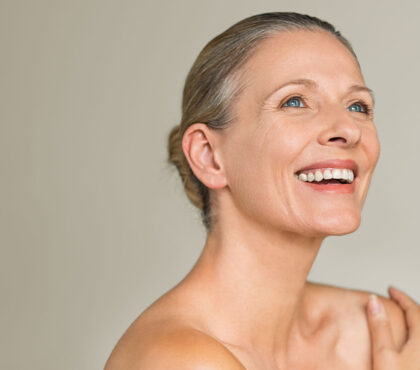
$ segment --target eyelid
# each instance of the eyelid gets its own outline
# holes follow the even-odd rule
[[[279,106],[280,109],[289,108],[295,108],[300,109],[307,108],[306,97],[301,94],[295,93],[290,95],[283,100],[282,101]],[[348,107],[358,103],[361,104],[365,111],[366,112],[361,112],[353,111],[356,113],[361,113],[366,115],[367,116],[373,116],[373,105],[364,99],[360,98],[350,103],[349,103]],[[306,107],[284,107],[284,103],[285,105],[289,100],[293,99],[296,98],[300,99],[305,106]]]
[[[355,101],[350,103],[348,107],[350,107],[355,104],[359,104],[362,105],[362,106],[365,111],[366,112],[355,112],[365,114],[368,116],[372,116],[373,112],[373,106],[367,101],[363,99],[359,99]]]
[[[300,94],[296,94],[296,93],[287,97],[283,100],[282,101],[279,106],[281,108],[296,108],[300,109],[308,107],[307,106],[306,102],[306,97]],[[301,100],[304,105],[306,105],[305,107],[284,107],[284,103],[285,104],[290,100],[295,98],[297,98]]]
[[[355,100],[350,102],[350,105],[357,103],[362,103],[370,107],[372,107],[372,104],[370,103],[366,100],[362,98],[356,98]]]

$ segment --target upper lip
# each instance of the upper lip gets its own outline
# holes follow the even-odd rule
[[[310,164],[300,169],[295,173],[298,173],[304,171],[313,169],[326,168],[343,168],[350,169],[354,172],[354,177],[356,177],[358,172],[358,168],[357,164],[354,160],[350,159],[327,159],[329,160],[325,160]]]

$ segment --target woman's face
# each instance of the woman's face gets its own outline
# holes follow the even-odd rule
[[[360,224],[361,211],[366,197],[371,177],[379,156],[380,146],[371,113],[373,102],[357,63],[351,53],[332,35],[324,31],[299,31],[280,33],[262,42],[255,53],[244,66],[242,78],[245,86],[232,107],[237,118],[226,131],[222,131],[222,144],[221,149],[227,182],[235,204],[244,216],[264,226],[291,231],[310,236],[340,235],[354,231]],[[353,170],[355,177],[351,184],[308,182],[311,178],[310,172],[319,180],[321,174],[328,179],[328,168],[333,177],[343,176],[343,169]],[[303,172],[306,176],[297,177],[305,168],[313,170]]]

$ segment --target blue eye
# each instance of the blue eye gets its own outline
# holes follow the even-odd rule
[[[304,107],[300,98],[298,97],[292,97],[283,104],[283,107],[295,107],[304,108]]]
[[[369,113],[369,109],[367,105],[361,102],[359,102],[352,104],[348,109],[351,111],[363,113],[367,114]]]

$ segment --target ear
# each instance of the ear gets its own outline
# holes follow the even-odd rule
[[[221,162],[217,157],[216,149],[218,142],[216,132],[203,123],[195,123],[186,130],[182,139],[182,148],[189,164],[196,177],[207,187],[213,189],[219,189],[224,187],[227,183]]]

